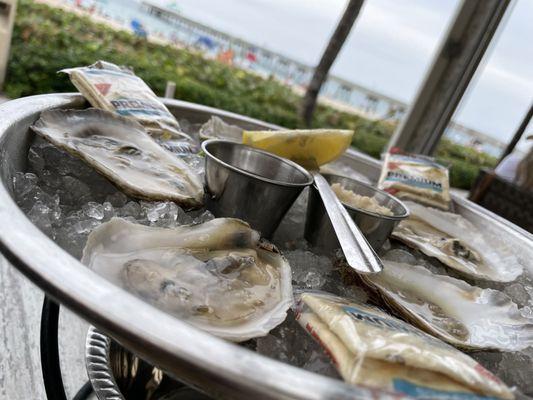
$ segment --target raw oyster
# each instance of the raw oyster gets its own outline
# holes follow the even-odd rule
[[[413,202],[405,202],[410,211],[410,217],[399,224],[391,235],[411,246],[420,249],[423,253],[436,258],[446,265],[460,272],[476,278],[502,282],[509,282],[514,280],[522,273],[523,269],[515,256],[501,246],[489,242],[476,227],[460,215],[422,206]]]
[[[362,279],[377,290],[386,303],[416,325],[428,332],[456,346],[473,349],[492,349],[518,351],[533,345],[533,319],[522,316],[516,304],[506,295],[500,291],[472,286],[461,280],[433,273],[421,265],[412,265],[390,261],[384,258],[384,270],[377,274],[365,276]]]
[[[183,226],[173,229],[150,227],[129,222],[119,218],[115,218],[95,229],[90,235],[81,260],[84,264],[106,278],[157,307],[217,336],[234,341],[242,341],[265,335],[284,320],[292,301],[291,271],[288,263],[272,246],[259,241],[259,234],[242,221],[236,219],[222,218],[196,225]]]
[[[43,112],[38,121],[31,127],[34,131],[57,146],[82,159],[118,186],[126,193],[137,198],[149,200],[170,200],[187,207],[199,207],[203,201],[203,186],[201,180],[184,161],[161,148],[146,132],[140,124],[130,119],[118,116],[106,111],[95,109],[85,110],[56,110]]]

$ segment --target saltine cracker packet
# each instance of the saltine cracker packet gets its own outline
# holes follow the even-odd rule
[[[449,172],[447,168],[429,157],[418,155],[401,153],[394,149],[390,152],[386,153],[381,173],[378,184],[379,188],[401,199],[416,201],[425,205],[439,208],[445,210],[450,210],[451,204],[449,177]]]
[[[345,381],[349,383],[388,391],[419,399],[448,399],[475,400],[500,398],[505,399],[514,399],[514,393],[500,380],[484,368],[475,360],[449,345],[427,334],[405,322],[393,317],[374,307],[351,300],[345,299],[323,292],[301,292],[296,295],[295,315],[298,322],[324,349]]]
[[[103,61],[99,61],[90,66],[65,69],[59,71],[68,74],[72,83],[89,102],[92,106],[137,120],[158,143],[174,153],[181,154],[196,152],[195,146],[192,138],[181,130],[178,122],[166,107],[144,81],[127,68]]]

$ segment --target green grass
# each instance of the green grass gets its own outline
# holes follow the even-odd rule
[[[66,75],[56,73],[63,68],[88,65],[100,59],[129,66],[158,94],[163,95],[167,80],[176,82],[176,98],[219,108],[246,115],[290,128],[304,127],[298,117],[298,109],[301,99],[290,88],[271,78],[265,79],[254,74],[207,59],[194,52],[151,43],[126,32],[117,31],[83,17],[28,0],[21,0],[18,7],[5,89],[6,94],[11,98],[53,92],[69,92],[74,90]],[[361,117],[320,105],[315,112],[313,126],[352,129],[356,132],[352,143],[355,148],[374,157],[379,158],[394,129],[394,125],[387,122],[367,120]],[[493,166],[496,160],[486,155],[480,155],[472,150],[443,140],[437,153],[439,159],[451,166],[451,185],[468,190],[481,166]]]

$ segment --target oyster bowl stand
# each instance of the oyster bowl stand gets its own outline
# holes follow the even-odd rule
[[[0,251],[9,263],[46,293],[42,311],[41,336],[41,362],[46,393],[49,400],[66,400],[61,374],[58,346],[58,320],[61,304],[93,325],[124,347],[153,365],[157,365],[169,375],[216,398],[249,399],[273,399],[320,400],[337,399],[398,398],[394,394],[353,386],[276,361],[198,330],[170,316],[117,287],[87,268],[63,250],[36,227],[17,206],[12,197],[12,177],[16,171],[25,171],[27,154],[33,135],[29,128],[44,110],[88,107],[83,97],[75,93],[34,96],[11,101],[0,105],[0,246]],[[481,229],[505,239],[523,260],[533,259],[533,236],[525,231],[465,199],[454,197],[456,211],[466,217]],[[228,123],[238,125],[246,129],[278,129],[279,127],[239,115],[208,107],[175,100],[163,100],[172,113],[193,123],[205,122],[214,114]],[[351,149],[337,162],[349,167],[376,182],[380,170],[380,162]],[[87,397],[91,391],[90,385],[85,384],[74,398],[80,400]]]

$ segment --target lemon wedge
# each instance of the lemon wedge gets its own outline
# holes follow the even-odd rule
[[[315,169],[324,164],[336,159],[350,146],[353,134],[353,130],[318,129],[312,130],[290,130],[268,131],[243,131],[243,143],[253,147],[261,149],[291,160],[309,169]]]

